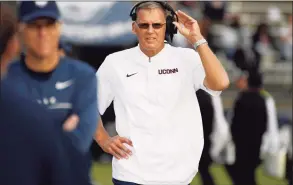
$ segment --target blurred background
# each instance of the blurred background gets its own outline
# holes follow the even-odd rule
[[[248,1],[223,1],[170,1],[171,6],[175,9],[179,9],[187,13],[199,22],[202,33],[208,41],[209,45],[222,62],[230,77],[231,84],[228,90],[222,92],[222,98],[226,114],[231,109],[239,91],[237,87],[240,77],[246,76],[246,70],[252,65],[257,67],[263,74],[264,88],[272,95],[276,102],[279,126],[289,125],[292,129],[292,1],[286,1],[260,1],[256,2]],[[135,2],[112,2],[58,2],[63,17],[62,40],[66,50],[66,54],[85,61],[97,69],[108,54],[138,45],[136,38],[131,31],[131,20],[128,14]],[[100,185],[111,185],[111,156],[104,154],[97,144],[93,141],[92,150],[95,162],[92,175],[95,182]],[[261,166],[256,170],[258,183],[262,185],[283,185],[287,184],[286,178],[274,178],[266,174]],[[224,167],[219,164],[215,164],[210,168],[217,185],[230,185],[231,181]],[[106,129],[115,136],[115,118],[113,108],[111,105],[103,117]],[[182,47],[193,47],[178,33],[174,38],[172,45]],[[191,185],[202,184],[198,174]],[[17,7],[17,2],[6,2],[13,6]]]

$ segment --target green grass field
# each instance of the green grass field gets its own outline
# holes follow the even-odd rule
[[[95,163],[93,167],[92,173],[94,181],[98,183],[98,185],[112,185],[111,178],[111,165],[109,164],[101,164]],[[211,167],[211,171],[214,177],[217,184],[218,185],[232,185],[231,181],[225,170],[222,166],[218,165],[214,165]],[[259,167],[256,172],[257,176],[258,184],[261,185],[287,185],[287,181],[278,180],[267,177],[262,173],[261,167]],[[201,181],[198,175],[197,175],[191,184],[192,185],[201,185]]]

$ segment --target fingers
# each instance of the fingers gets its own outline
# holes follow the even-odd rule
[[[125,158],[127,159],[128,157],[126,153],[127,152],[124,152],[122,148],[121,149],[119,145],[112,145],[111,148],[114,152],[116,157],[117,155],[118,157],[118,159]]]
[[[125,154],[126,152],[126,156],[127,156],[130,155],[128,156],[132,155],[132,152],[129,150],[131,149],[129,149],[122,143],[118,143],[117,145],[121,151],[122,150]]]
[[[79,121],[79,117],[76,115],[74,114],[72,115],[68,118],[67,119],[64,123],[63,126],[63,130],[69,132],[73,130],[77,127]]]
[[[108,152],[109,154],[113,155],[116,159],[120,160],[121,158],[119,155],[110,148]]]
[[[173,23],[178,29],[180,33],[184,36],[188,36],[190,31],[184,27],[179,23],[177,22],[173,22]]]
[[[177,15],[180,23],[181,21],[183,24],[188,21],[194,21],[194,19],[193,18],[182,11],[180,10],[176,11],[176,13]]]
[[[126,138],[122,137],[119,138],[122,143],[125,143],[131,146],[133,146],[132,143],[132,141]]]
[[[131,146],[132,146],[132,142],[128,139],[123,137],[116,136],[112,138],[105,144],[105,151],[111,154],[116,158],[118,159],[118,160],[123,158],[128,159],[132,154],[132,152],[123,144],[125,143]]]

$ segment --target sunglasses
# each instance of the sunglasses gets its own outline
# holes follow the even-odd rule
[[[151,28],[158,29],[159,29],[163,27],[166,23],[156,23],[150,24],[146,23],[137,23],[136,21],[137,26],[141,29],[148,29],[150,25],[153,27]]]

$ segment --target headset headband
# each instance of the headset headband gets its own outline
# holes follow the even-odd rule
[[[159,4],[166,10],[170,11],[173,17],[174,16],[176,17],[176,21],[178,21],[178,18],[175,11],[174,10],[167,2],[163,1],[141,1],[134,5],[130,12],[130,17],[133,17],[133,14],[136,14],[136,10],[138,6],[144,3],[151,2],[155,2]],[[135,21],[134,19],[133,21]]]
[[[132,21],[136,21],[137,17],[136,11],[137,7],[144,3],[150,2],[154,2],[160,4],[165,10],[170,12],[171,13],[171,17],[169,14],[166,18],[167,29],[166,30],[166,37],[168,37],[169,36],[172,43],[173,37],[173,35],[177,33],[177,27],[171,22],[175,21],[178,22],[178,18],[176,13],[172,7],[165,1],[141,1],[134,5],[130,12],[130,16],[132,19]]]

